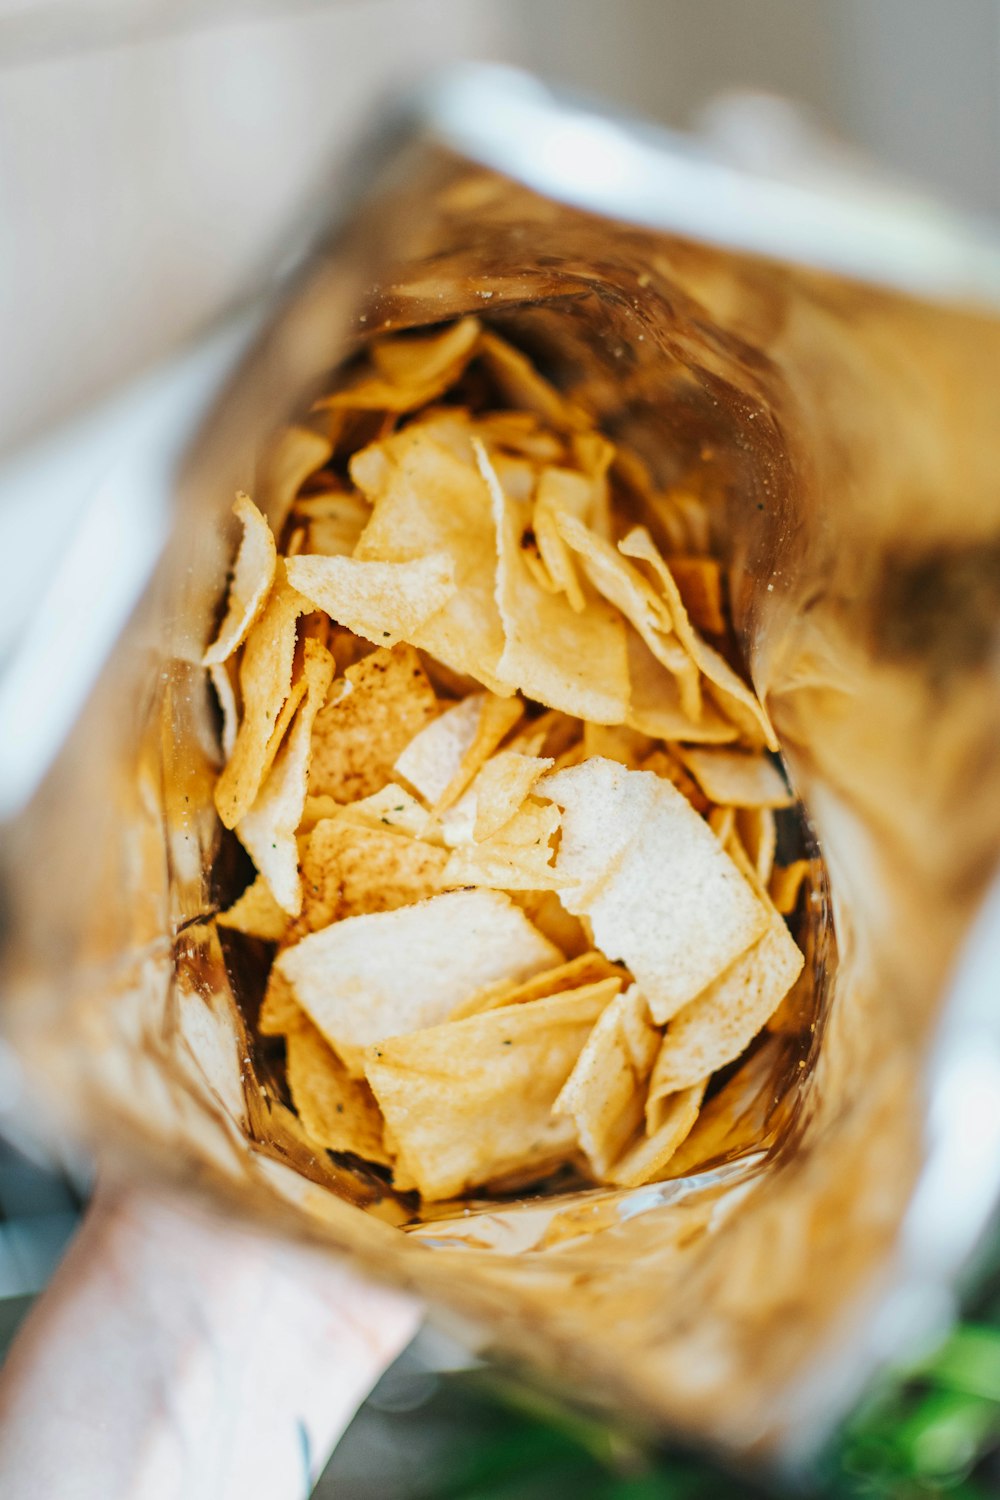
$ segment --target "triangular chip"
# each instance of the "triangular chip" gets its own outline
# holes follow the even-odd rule
[[[651,1135],[639,1138],[604,1174],[607,1181],[617,1185],[635,1187],[662,1179],[667,1174],[671,1159],[691,1131],[697,1119],[706,1085],[702,1082],[662,1101],[657,1127]]]
[[[282,431],[265,452],[258,466],[256,490],[261,510],[268,517],[274,536],[280,536],[292,505],[304,481],[323,466],[332,455],[332,444],[328,439],[306,427],[295,425]]]
[[[430,553],[408,562],[365,561],[356,557],[299,555],[286,563],[289,578],[314,607],[325,611],[333,620],[379,645],[391,645],[400,640],[415,642],[426,622],[440,611],[455,594],[456,584],[452,559],[444,553]]]
[[[366,797],[342,806],[333,803],[333,799],[325,799],[321,810],[318,805],[320,799],[313,799],[319,816],[313,818],[313,826],[322,817],[338,816],[343,820],[380,831],[384,829],[416,839],[424,839],[434,822],[433,816],[420,802],[401,786],[394,782],[388,782],[381,790]]]
[[[661,1041],[661,1033],[651,1020],[647,1005],[636,985],[611,1000],[594,1027],[554,1106],[555,1113],[568,1115],[573,1119],[581,1146],[598,1178],[603,1177],[638,1131],[643,1117],[643,1092]]]
[[[477,468],[457,458],[416,426],[400,433],[379,447],[386,462],[376,487],[369,487],[368,467],[353,463],[352,476],[373,504],[373,515],[355,551],[355,558],[400,566],[433,554],[448,559],[456,587],[437,612],[416,620],[406,638],[455,670],[469,675],[504,694],[507,690],[495,674],[505,643],[495,597],[496,542],[488,492]]]
[[[279,955],[275,967],[290,983],[298,1001],[353,1071],[360,1066],[360,1050],[387,1037],[416,1030],[444,1021],[465,996],[501,978],[524,978],[559,961],[562,956],[530,923],[509,898],[495,891],[453,891],[396,910],[346,919],[309,936]]]
[[[677,753],[709,798],[716,804],[745,808],[773,808],[789,806],[794,801],[779,770],[765,754],[718,747],[678,748]]]
[[[572,1153],[576,1143],[571,1121],[551,1115],[552,1106],[600,1012],[607,1003],[606,983],[394,1038],[367,1052],[367,1078],[424,1199],[441,1200],[516,1171],[544,1170]]]
[[[301,908],[302,895],[298,871],[298,854],[295,834],[301,819],[305,799],[313,723],[329,689],[334,669],[333,656],[314,640],[306,639],[305,644],[303,674],[306,692],[288,736],[252,806],[236,826],[236,833],[269,886],[279,906],[291,916],[296,916]]]
[[[444,850],[392,829],[360,824],[340,815],[317,822],[305,843],[302,864],[304,896],[301,927],[312,932],[344,918],[392,910],[424,899],[444,889],[443,872],[448,855]]]
[[[524,755],[514,751],[500,751],[489,759],[480,770],[468,792],[475,797],[475,821],[473,836],[477,842],[499,833],[519,809],[541,775],[552,767],[553,759]]]
[[[288,1033],[286,1047],[287,1078],[293,1104],[307,1133],[318,1146],[338,1152],[350,1152],[376,1163],[389,1165],[391,1160],[385,1149],[381,1114],[367,1083],[352,1077],[317,1029],[303,1015]]]
[[[394,763],[394,773],[410,784],[430,806],[436,804],[459,773],[465,758],[474,743],[487,693],[481,692],[472,694],[444,710],[439,716],[429,722],[405,747]]]
[[[547,593],[533,578],[520,551],[523,533],[529,528],[530,512],[504,494],[481,443],[477,450],[478,461],[492,497],[497,546],[496,599],[503,625],[505,644],[496,669],[501,677],[525,695],[575,716],[605,723],[624,722],[629,694],[624,624],[617,612],[598,598],[589,599],[583,614],[575,613],[564,596]]]
[[[552,774],[539,783],[537,795],[552,798],[563,810],[556,873],[573,882],[559,892],[566,909],[590,919],[598,948],[627,965],[645,995],[655,1020],[661,1025],[698,994],[762,933],[767,921],[765,909],[706,824],[671,784],[648,772],[631,771],[603,758],[592,758],[581,765]]]
[[[288,925],[288,915],[276,902],[266,881],[261,874],[252,883],[229,909],[219,914],[216,920],[219,925],[255,938],[277,942],[282,940]]]
[[[686,711],[681,700],[678,678],[659,661],[636,632],[630,628],[627,633],[627,648],[630,691],[626,723],[640,732],[663,740],[708,743],[723,743],[737,739],[737,728],[723,716],[711,701],[703,697],[698,720],[693,719]]]
[[[352,802],[379,792],[393,777],[393,764],[403,748],[438,714],[438,702],[415,650],[402,644],[367,655],[346,670],[342,684],[338,683],[314,725],[309,787],[310,795],[329,795],[341,802]]]
[[[272,965],[257,1021],[257,1029],[263,1036],[279,1036],[287,1034],[299,1021],[304,1022],[308,1019],[296,1000],[291,987],[276,967]]]
[[[298,617],[309,610],[311,604],[286,582],[280,561],[266,609],[252,628],[245,644],[239,675],[243,708],[243,717],[231,755],[215,786],[215,803],[224,826],[233,829],[253,804],[267,769],[269,746],[278,717],[291,689]]]
[[[778,742],[766,712],[754,693],[714,648],[707,644],[692,626],[679,591],[668,566],[644,527],[635,527],[619,544],[620,550],[627,556],[650,564],[660,584],[678,636],[709,683],[723,711],[752,742],[762,740],[769,748],[777,750]]]
[[[276,549],[274,537],[267,522],[247,495],[240,491],[233,506],[233,512],[243,524],[243,535],[233,567],[226,612],[213,643],[207,649],[202,659],[205,666],[220,665],[237,649],[264,608],[274,577],[276,565]]]
[[[648,1107],[667,1094],[688,1087],[728,1064],[741,1054],[765,1024],[794,983],[803,965],[803,957],[779,915],[774,914],[764,935],[699,996],[671,1019],[651,1078]]]
[[[477,843],[464,843],[453,849],[443,873],[443,883],[448,886],[489,886],[506,890],[532,890],[559,889],[565,880],[553,869],[551,840],[560,822],[556,807],[529,799],[496,834]]]

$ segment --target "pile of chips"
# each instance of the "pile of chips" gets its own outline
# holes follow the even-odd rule
[[[795,908],[806,862],[775,869],[775,809],[790,805],[766,712],[733,664],[722,571],[710,552],[704,507],[690,492],[658,492],[640,458],[605,438],[583,408],[549,383],[521,351],[472,318],[433,332],[378,339],[304,426],[287,431],[271,461],[272,528],[245,494],[235,502],[243,533],[217,638],[204,655],[222,707],[225,760],[214,793],[219,816],[248,850],[259,874],[218,923],[276,945],[258,1028],[285,1039],[289,1096],[316,1147],[363,1158],[427,1202],[526,1185],[569,1163],[595,1182],[631,1186],[661,1179],[696,1120],[711,1078],[739,1058],[793,989],[804,962],[783,917]]]

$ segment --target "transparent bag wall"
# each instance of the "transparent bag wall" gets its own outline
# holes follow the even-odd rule
[[[1000,851],[1000,696],[996,685],[1000,574],[1000,438],[995,418],[1000,332],[996,322],[624,226],[555,205],[504,179],[425,146],[404,158],[335,244],[318,251],[194,445],[179,481],[174,536],[157,578],[52,777],[12,834],[8,854],[19,873],[9,918],[6,1030],[51,1114],[123,1171],[183,1182],[288,1234],[323,1242],[473,1321],[494,1342],[575,1391],[737,1447],[781,1442],[802,1413],[791,1394],[810,1388],[822,1413],[824,1359],[892,1269],[892,1249],[921,1164],[925,1068],[949,968]],[[252,963],[222,952],[210,915],[230,894],[210,792],[218,744],[199,659],[231,558],[230,497],[244,486],[265,505],[279,480],[261,457],[281,423],[304,410],[341,358],[370,334],[472,312],[494,320],[591,401],[608,431],[634,442],[664,481],[696,468],[706,478],[730,567],[737,629],[826,863],[830,884],[813,905],[808,949],[816,986],[815,1025],[801,1037],[770,1039],[736,1079],[682,1178],[646,1188],[488,1206],[420,1225],[376,1183],[308,1147],[246,1025],[261,990]]]

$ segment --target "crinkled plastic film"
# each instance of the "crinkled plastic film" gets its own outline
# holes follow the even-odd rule
[[[49,1113],[124,1172],[179,1181],[286,1234],[317,1241],[419,1291],[564,1388],[739,1449],[780,1447],[813,1391],[808,1421],[824,1410],[823,1368],[893,1273],[898,1233],[924,1157],[925,1070],[950,969],[1000,852],[1000,695],[996,678],[1000,600],[1000,441],[995,414],[1000,328],[993,319],[633,228],[557,205],[444,150],[416,149],[341,236],[310,262],[252,356],[207,420],[179,478],[173,539],[155,581],[42,794],[9,836],[20,878],[11,913],[6,1031]],[[501,1201],[437,1206],[423,1219],[362,1170],[312,1150],[282,1099],[279,1073],[251,1030],[261,988],[251,943],[221,947],[210,915],[231,897],[236,876],[211,805],[218,733],[199,655],[210,631],[234,542],[227,510],[238,486],[270,502],[261,455],[284,421],[306,410],[337,363],[371,333],[443,320],[473,310],[534,354],[561,384],[581,390],[610,434],[627,436],[662,481],[698,476],[729,564],[737,630],[825,863],[803,930],[809,980],[798,1029],[767,1033],[707,1109],[673,1180],[636,1190],[543,1190]]]

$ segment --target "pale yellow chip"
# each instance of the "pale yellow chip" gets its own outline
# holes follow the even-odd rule
[[[306,540],[300,551],[305,553],[335,556],[352,556],[371,515],[371,508],[356,494],[338,493],[316,498],[323,499],[326,513],[317,515],[309,522]],[[298,502],[297,511],[302,510],[308,502]]]
[[[267,769],[272,733],[291,689],[298,617],[309,610],[310,603],[286,582],[279,559],[273,589],[262,615],[251,629],[245,644],[239,673],[243,714],[232,753],[215,786],[215,803],[223,824],[231,829],[245,816],[255,799]]]
[[[617,612],[595,597],[581,615],[574,612],[564,596],[547,593],[534,579],[524,561],[520,542],[530,519],[528,511],[506,496],[480,443],[476,454],[492,498],[497,540],[496,598],[506,643],[496,669],[501,677],[528,697],[575,716],[606,723],[623,722],[627,710],[629,693],[624,624]]]
[[[501,410],[478,415],[476,423],[477,431],[489,447],[505,449],[543,464],[557,464],[565,457],[565,445],[558,436],[542,427],[537,416],[531,412]]]
[[[783,915],[789,915],[795,910],[803,884],[808,882],[811,870],[811,861],[807,859],[799,859],[786,866],[777,866],[770,875],[770,895],[777,911]]]
[[[531,412],[556,431],[565,432],[592,427],[592,420],[580,406],[560,392],[542,376],[528,357],[489,328],[482,332],[479,348],[479,355],[504,400],[517,411]]]
[[[669,1174],[671,1159],[687,1137],[696,1122],[707,1083],[702,1083],[662,1100],[656,1129],[652,1134],[638,1139],[604,1174],[606,1181],[621,1186],[636,1187],[662,1179]]]
[[[632,771],[604,758],[593,758],[578,766],[549,775],[538,784],[537,795],[552,798],[563,810],[556,873],[572,882],[559,892],[566,909],[590,919],[597,947],[627,965],[645,995],[655,1020],[661,1025],[697,995],[763,932],[768,917],[764,907],[702,818],[670,783],[649,772]]]
[[[584,725],[583,742],[583,758],[602,756],[633,769],[641,768],[653,750],[657,740],[625,725],[613,726],[589,724]]]
[[[479,324],[475,318],[466,318],[438,332],[405,338],[388,338],[373,343],[368,351],[374,373],[364,368],[349,385],[317,401],[315,409],[382,410],[397,413],[413,411],[436,399],[458,379],[474,353],[479,335]]]
[[[353,802],[371,796],[393,780],[393,765],[404,748],[438,713],[437,698],[414,648],[401,643],[390,650],[380,649],[348,667],[314,724],[309,786],[311,796],[329,795],[341,802]]]
[[[408,783],[431,806],[435,805],[458,775],[465,759],[475,740],[487,694],[479,691],[449,707],[428,723],[405,747],[395,761],[393,769],[396,775]]]
[[[487,987],[458,1006],[449,1019],[458,1020],[470,1015],[479,1014],[505,1006],[543,998],[591,984],[599,980],[615,980],[619,989],[627,980],[627,972],[611,962],[596,949],[580,954],[569,960],[520,983],[501,982]]]
[[[630,689],[626,722],[640,732],[663,740],[705,743],[727,743],[737,738],[737,729],[706,697],[702,698],[699,716],[696,720],[686,711],[681,699],[679,678],[656,658],[638,634],[630,628],[627,633],[627,648]]]
[[[552,768],[553,758],[530,756],[508,750],[496,753],[486,762],[476,776],[469,790],[475,801],[474,840],[481,841],[501,832],[522,805],[541,775]]]
[[[220,663],[209,666],[208,673],[220,708],[222,719],[220,741],[224,759],[228,760],[232,755],[235,746],[239,720],[235,683],[231,663]]]
[[[389,782],[377,792],[366,797],[344,805],[335,804],[332,798],[323,799],[323,805],[319,806],[319,799],[314,799],[317,816],[312,819],[313,825],[322,817],[338,816],[347,821],[378,830],[385,829],[417,839],[422,839],[429,835],[434,825],[433,816],[412,794],[395,782]]]
[[[478,470],[433,440],[420,426],[406,429],[379,446],[383,466],[373,479],[370,460],[362,465],[363,454],[352,462],[351,471],[356,483],[373,503],[373,516],[358,544],[354,558],[378,560],[387,565],[414,564],[431,553],[448,558],[456,586],[439,610],[417,621],[406,638],[458,672],[470,675],[495,691],[508,692],[497,676],[497,665],[504,648],[504,636],[495,596],[496,540],[488,490]]]
[[[661,1030],[653,1024],[646,1002],[635,984],[611,1000],[596,1023],[572,1071],[554,1105],[554,1112],[572,1117],[581,1146],[596,1176],[601,1179],[611,1168],[639,1130],[643,1117],[643,1097],[647,1080],[661,1042]]]
[[[302,1015],[288,1032],[286,1044],[287,1078],[293,1104],[308,1135],[320,1147],[337,1152],[353,1153],[375,1163],[389,1165],[391,1159],[385,1148],[381,1112],[366,1082],[352,1077],[318,1030]]]
[[[247,495],[239,492],[232,510],[243,526],[243,535],[233,567],[226,612],[214,641],[207,649],[202,659],[205,666],[218,665],[226,661],[245,639],[251,627],[263,610],[274,578],[276,565],[276,549],[274,537],[267,522]]]
[[[709,825],[721,844],[726,847],[734,835],[736,828],[736,810],[730,807],[726,808],[713,807],[708,814]]]
[[[774,812],[768,807],[745,807],[734,810],[735,828],[741,843],[762,884],[766,887],[771,879],[777,843],[777,828]]]
[[[296,835],[305,802],[313,722],[324,701],[332,679],[334,667],[333,656],[314,640],[306,639],[303,672],[306,692],[288,736],[252,806],[235,827],[238,836],[269,886],[278,905],[291,916],[298,916],[302,902]]]
[[[559,518],[562,513],[585,523],[592,515],[594,495],[592,480],[576,471],[548,466],[539,476],[535,493],[532,523],[541,556],[556,587],[564,591],[571,606],[578,614],[584,610],[586,602],[569,546],[560,531]]]
[[[565,882],[552,868],[552,839],[559,825],[558,809],[529,797],[496,834],[477,843],[462,843],[453,849],[444,872],[444,883],[449,886],[489,886],[509,890],[558,890]]]
[[[714,695],[726,715],[731,718],[743,735],[752,741],[762,740],[770,749],[777,750],[778,742],[766,711],[753,692],[718,652],[703,639],[692,626],[676,583],[667,564],[644,527],[635,527],[618,545],[626,556],[648,563],[659,581],[679,639],[711,686]]]
[[[283,430],[265,451],[258,465],[256,491],[262,512],[268,518],[274,535],[280,536],[292,506],[304,481],[323,467],[332,454],[333,446],[329,439],[306,427],[295,425]]]
[[[765,754],[713,746],[707,747],[678,748],[677,753],[709,798],[716,804],[744,808],[773,808],[789,806],[794,801],[779,770]]]
[[[260,874],[231,907],[217,916],[217,924],[249,936],[275,942],[281,941],[288,926],[288,915],[276,902],[266,880]]]
[[[445,1020],[464,997],[499,979],[522,979],[561,960],[562,954],[531,925],[522,911],[499,891],[452,891],[395,910],[345,919],[305,938],[278,956],[275,967],[290,982],[296,999],[353,1071],[359,1069],[361,1049],[394,1035],[421,1029]]]
[[[416,641],[426,623],[441,611],[456,594],[456,580],[452,560],[446,553],[433,552],[407,562],[360,561],[356,553],[353,557],[301,555],[287,560],[288,579],[310,602],[311,606],[326,612],[333,620],[378,645],[392,645],[399,641]]]
[[[719,841],[725,846],[726,838],[722,837],[709,811],[711,804],[684,766],[663,746],[653,750],[642,762],[640,769],[651,771],[669,781],[685,798],[697,813],[704,815],[709,813],[709,824]],[[735,823],[731,820],[725,824],[727,838]]]
[[[567,911],[553,891],[537,891],[513,892],[512,897],[540,932],[569,958],[579,957],[593,948],[592,934],[580,919]]]
[[[773,914],[764,935],[706,990],[671,1019],[650,1081],[649,1108],[664,1096],[692,1086],[737,1058],[763,1027],[792,986],[803,966],[803,957],[779,915]]]
[[[366,1075],[422,1196],[429,1201],[442,1200],[518,1171],[543,1171],[571,1155],[577,1142],[571,1120],[552,1115],[552,1106],[608,997],[606,981],[594,986],[451,1023],[387,1041],[366,1053]]]
[[[443,874],[447,856],[444,850],[386,826],[376,827],[351,821],[344,813],[318,822],[306,840],[302,860],[304,896],[302,927],[313,932],[344,918],[391,910],[420,901],[444,889]]]
[[[722,575],[719,561],[710,557],[670,556],[669,567],[692,624],[700,631],[716,635],[725,635],[727,628],[727,621],[723,603]]]

